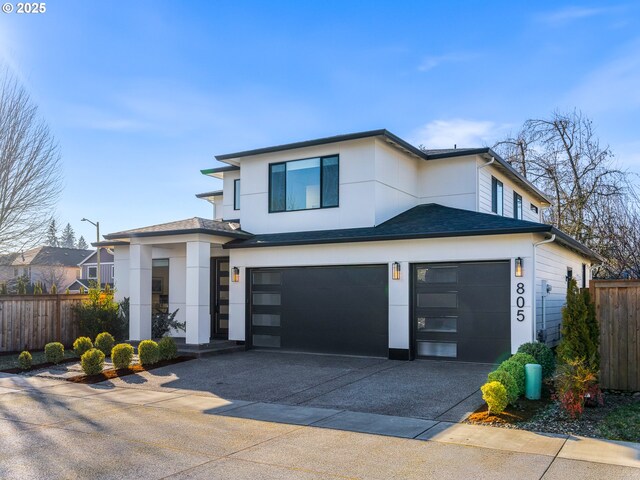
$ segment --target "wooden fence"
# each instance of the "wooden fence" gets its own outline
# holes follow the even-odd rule
[[[72,307],[88,297],[87,295],[73,294],[66,294],[54,295],[47,294],[43,295],[0,295],[0,352],[20,351],[24,349],[31,350],[42,350],[46,343],[57,341],[62,343],[66,346],[70,346],[78,335],[79,323]]]
[[[603,388],[636,391],[640,391],[640,280],[592,280],[590,284],[591,295],[595,304],[597,316],[600,327],[600,350],[601,362],[600,383]]]

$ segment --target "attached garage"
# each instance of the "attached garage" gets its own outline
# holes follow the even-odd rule
[[[249,273],[249,306],[247,318],[247,342],[249,347],[262,348],[274,348],[293,351],[386,357],[388,353],[388,265],[379,265],[273,268],[251,269]]]
[[[485,262],[421,264],[413,264],[413,332],[416,356],[420,357],[475,362],[494,362],[508,356],[511,350],[510,305],[510,261]]]

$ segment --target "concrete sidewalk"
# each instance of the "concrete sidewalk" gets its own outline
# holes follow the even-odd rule
[[[116,387],[77,385],[66,382],[16,376],[1,376],[0,384],[0,478],[63,478],[78,477],[115,478],[381,478],[522,478],[527,479],[640,478],[640,448],[638,444],[559,436],[406,417],[399,417],[308,406],[228,400],[209,393],[186,393],[180,390],[160,391]]]

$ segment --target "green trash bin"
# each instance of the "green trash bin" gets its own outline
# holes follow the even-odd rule
[[[539,400],[541,397],[542,371],[541,365],[537,364],[525,364],[525,379],[526,383],[525,390],[525,395],[527,399],[532,400]]]

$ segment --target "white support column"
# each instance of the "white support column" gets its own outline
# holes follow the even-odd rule
[[[396,280],[392,279],[392,269],[393,262],[389,262],[389,298],[389,349],[399,354],[403,351],[408,354],[410,349],[409,308],[409,302],[410,266],[408,262],[400,261],[400,279]]]
[[[152,296],[151,289],[152,267],[152,246],[134,244],[129,247],[129,282],[130,304],[130,317],[129,336],[131,340],[142,340],[151,338],[151,310]]]
[[[202,344],[210,342],[210,244],[206,242],[193,241],[187,242],[186,257],[186,344]]]

